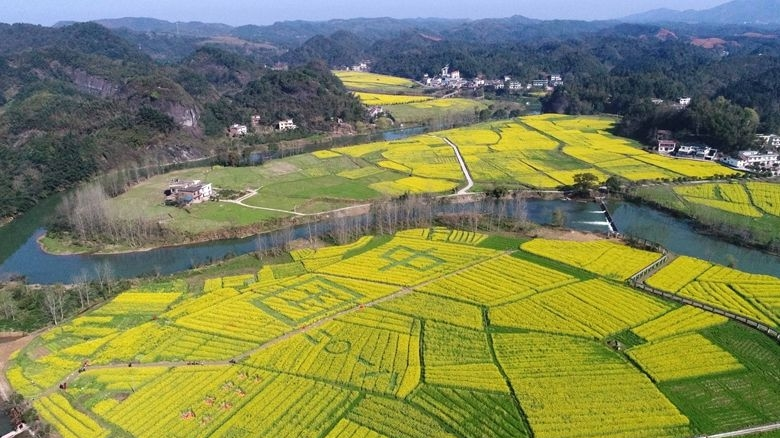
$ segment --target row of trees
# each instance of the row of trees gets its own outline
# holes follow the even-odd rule
[[[49,231],[55,235],[65,233],[74,241],[78,243],[109,243],[113,244],[122,243],[132,247],[139,247],[168,238],[172,232],[161,225],[159,218],[148,218],[138,214],[127,215],[115,210],[117,206],[110,203],[110,198],[101,184],[97,183],[92,183],[83,186],[64,198],[57,210],[56,215],[50,227]]]
[[[127,283],[117,279],[110,264],[105,262],[95,265],[93,272],[83,271],[73,276],[69,284],[41,285],[29,286],[23,278],[10,280],[0,284],[0,329],[16,331],[32,331],[48,324],[58,325],[67,318],[111,297]]]

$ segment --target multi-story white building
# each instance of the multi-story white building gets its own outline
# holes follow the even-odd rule
[[[743,169],[754,169],[775,170],[780,164],[777,153],[773,152],[762,153],[757,151],[747,150],[749,151],[740,151],[736,157],[727,157],[722,161],[732,167]]]
[[[293,130],[297,129],[297,125],[294,123],[293,119],[287,119],[285,120],[278,121],[275,125],[276,127],[279,131],[284,131]]]

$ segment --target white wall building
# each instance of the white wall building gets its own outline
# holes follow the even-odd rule
[[[276,126],[279,131],[284,131],[293,130],[297,129],[297,125],[294,123],[293,119],[287,119],[285,120],[277,121]]]

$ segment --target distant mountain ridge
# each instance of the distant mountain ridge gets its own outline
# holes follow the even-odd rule
[[[653,23],[672,22],[695,23],[730,24],[765,24],[769,25],[780,24],[780,0],[734,0],[715,7],[703,10],[690,10],[680,11],[669,9],[657,9],[625,17],[621,21],[641,23]]]
[[[110,29],[119,29],[123,28],[138,32],[151,32],[177,34],[186,36],[203,37],[210,37],[230,34],[234,27],[228,25],[219,23],[187,22],[174,22],[146,17],[124,17],[124,18],[92,20],[92,22],[99,24]],[[61,21],[56,23],[53,27],[57,28],[69,26],[77,22],[73,21]]]

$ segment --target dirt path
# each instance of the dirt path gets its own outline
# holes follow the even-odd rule
[[[474,186],[474,182],[462,156],[457,145],[450,141],[448,138],[444,137],[443,140],[452,147],[454,151],[463,173],[468,184],[457,192],[458,195],[469,194],[469,190]]]
[[[248,193],[234,200],[221,200],[220,202],[232,203],[244,207],[252,209],[268,211],[279,212],[289,214],[296,216],[305,216],[305,214],[297,212],[280,209],[271,208],[265,207],[254,206],[245,204],[244,201],[258,194],[258,191],[263,188],[261,187],[257,189],[249,189]]]
[[[5,372],[11,354],[27,345],[30,342],[39,334],[43,332],[43,330],[27,335],[18,339],[0,344],[0,398],[7,401],[12,393],[14,392],[11,387],[6,377]]]
[[[510,251],[504,251],[486,259],[480,259],[466,265],[444,276],[435,278],[425,282],[417,284],[411,287],[405,287],[393,293],[363,304],[359,304],[343,310],[305,326],[287,332],[235,357],[231,360],[209,361],[164,361],[135,364],[131,367],[137,368],[187,366],[197,367],[201,365],[216,366],[227,366],[280,343],[296,335],[314,330],[338,318],[376,306],[412,293],[414,289],[422,287],[437,280],[455,275],[478,264],[484,263],[510,253]],[[97,365],[89,366],[88,369],[123,369],[128,368],[128,364],[112,364],[110,365]],[[70,383],[80,374],[75,370],[59,383],[65,382]],[[59,390],[57,386],[52,386],[41,393],[42,397]]]
[[[735,431],[702,436],[696,438],[724,438],[750,435],[778,430],[780,430],[780,422],[766,425],[743,429]]]

